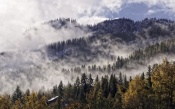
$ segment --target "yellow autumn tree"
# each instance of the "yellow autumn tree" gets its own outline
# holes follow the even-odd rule
[[[49,109],[49,108],[46,103],[47,100],[45,96],[43,94],[40,99],[37,97],[37,93],[33,92],[29,95],[25,95],[24,98],[24,104],[23,109]]]
[[[24,109],[24,107],[23,102],[22,104],[20,99],[19,99],[17,100],[16,100],[11,109]]]
[[[49,109],[46,103],[46,97],[44,96],[42,96],[41,99],[39,99],[37,107],[37,109]]]
[[[147,83],[146,81],[141,79],[140,76],[136,76],[135,79],[134,79],[129,83],[129,87],[125,94],[123,95],[123,99],[122,104],[123,102],[123,108],[126,109],[144,109],[148,108],[148,106],[147,102],[149,98],[149,90],[147,87],[146,89]]]
[[[153,69],[153,73],[151,79],[152,83],[152,87],[155,94],[155,99],[157,109],[158,108],[174,108],[175,104],[174,105],[175,100],[174,102],[175,88],[175,64],[168,62],[168,60],[166,59],[164,59],[162,64],[160,64],[155,68]]]
[[[25,96],[25,109],[30,109],[33,108],[31,109],[36,109],[36,108],[38,105],[38,101],[37,94],[34,92],[32,92],[30,96]]]
[[[11,109],[11,107],[10,107],[12,102],[11,101],[10,96],[8,95],[2,95],[4,96],[0,96],[0,109]]]

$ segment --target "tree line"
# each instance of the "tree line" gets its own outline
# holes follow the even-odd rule
[[[138,40],[145,41],[151,39],[155,40],[156,39],[164,39],[173,38],[175,33],[175,25],[174,21],[172,21],[165,19],[157,19],[153,18],[149,19],[144,19],[143,21],[139,21],[135,22],[133,20],[125,18],[121,18],[119,19],[111,20],[107,20],[101,23],[91,26],[84,26],[88,28],[88,30],[94,33],[87,37],[76,38],[49,44],[46,47],[47,50],[49,55],[57,57],[56,59],[66,59],[67,57],[74,58],[78,59],[77,58],[81,57],[83,61],[90,61],[97,58],[98,55],[102,55],[104,57],[109,55],[109,53],[105,53],[103,50],[107,50],[111,43],[112,45],[117,47],[118,42],[122,44],[127,43],[137,43]],[[59,20],[57,21],[62,22],[71,22],[71,20],[69,19],[65,19],[63,20]],[[100,46],[94,46],[94,43],[98,43],[96,42],[100,43]],[[112,55],[109,56],[117,58],[116,57]],[[53,21],[51,22],[56,22],[57,20]],[[99,48],[103,49],[101,51]],[[57,22],[56,25],[58,25]]]
[[[57,85],[53,86],[53,89],[49,91],[30,92],[30,90],[25,91],[27,92],[22,92],[18,85],[16,89],[12,95],[6,94],[0,95],[0,109],[174,109],[175,107],[175,63],[171,62],[164,58],[163,63],[154,65],[153,67],[149,66],[147,72],[136,76],[132,79],[130,76],[129,78],[121,73],[118,75],[112,74],[99,77],[98,75],[94,80],[91,75],[92,74],[82,73],[81,77],[77,77],[74,83],[68,83],[67,85],[63,85],[62,81]],[[59,96],[56,102],[52,103],[53,104],[47,106],[46,101],[50,98],[55,96]]]
[[[150,45],[142,50],[140,49],[139,49],[135,51],[130,55],[129,54],[128,58],[123,58],[122,56],[118,56],[115,60],[116,60],[114,63],[108,64],[101,66],[103,65],[95,65],[97,64],[86,66],[87,65],[83,65],[76,67],[67,69],[65,68],[62,69],[62,73],[65,74],[81,74],[83,72],[88,72],[92,74],[110,74],[115,73],[113,74],[119,73],[118,71],[123,68],[126,69],[130,69],[130,67],[129,65],[134,63],[136,66],[136,64],[140,65],[144,65],[148,64],[146,62],[152,59],[158,55],[165,54],[175,54],[175,39],[171,39],[163,42],[154,44],[155,45]]]

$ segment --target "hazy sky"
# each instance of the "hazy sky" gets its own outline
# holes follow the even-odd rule
[[[135,20],[141,20],[147,17],[168,18],[174,20],[175,16],[175,0],[0,0],[0,51],[7,49],[12,49],[21,46],[21,44],[16,44],[19,43],[26,44],[23,34],[25,30],[33,26],[45,21],[62,17],[68,17],[76,19],[81,23],[86,24],[88,23],[93,24],[104,20],[110,18],[115,18],[124,17],[131,18]]]

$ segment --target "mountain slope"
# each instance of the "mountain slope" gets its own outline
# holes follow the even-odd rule
[[[17,85],[21,86],[24,90],[29,88],[35,90],[39,90],[43,86],[47,88],[51,88],[61,80],[65,83],[73,81],[76,77],[85,72],[94,74],[93,76],[97,75],[102,76],[105,74],[113,73],[118,74],[119,72],[126,73],[129,75],[133,75],[141,73],[146,70],[149,64],[159,63],[164,57],[168,57],[171,52],[171,58],[174,59],[174,40],[174,36],[175,26],[174,22],[164,19],[146,19],[142,21],[135,22],[129,19],[122,18],[124,19],[118,19],[105,21],[93,26],[87,25],[81,25],[77,23],[72,24],[69,20],[64,23],[60,25],[60,20],[52,21],[52,24],[47,23],[42,25],[52,25],[50,28],[54,31],[44,30],[43,31],[48,32],[58,31],[63,30],[69,30],[73,29],[73,33],[82,33],[77,37],[73,34],[69,35],[75,37],[68,40],[56,42],[52,43],[43,47],[37,48],[36,46],[35,50],[31,50],[4,52],[0,53],[0,90],[3,94],[3,92],[10,92],[9,88],[10,89],[14,89]],[[36,33],[42,32],[41,28],[32,30],[27,30]],[[55,37],[59,37],[60,35],[56,33]],[[85,31],[86,32],[76,32],[79,31]],[[25,33],[29,35],[34,35],[32,34]],[[84,37],[82,36],[87,35]],[[168,41],[166,40],[171,39]]]
[[[79,64],[83,62],[84,64],[93,63],[101,60],[103,62],[111,61],[115,59],[119,56],[124,55],[125,55],[126,58],[130,53],[139,48],[143,48],[152,44],[166,40],[174,37],[175,31],[175,25],[174,21],[172,21],[165,19],[144,19],[143,21],[139,21],[135,22],[129,19],[123,18],[122,19],[108,20],[100,23],[93,26],[87,25],[88,26],[83,26],[83,28],[88,28],[87,30],[93,32],[91,33],[93,34],[88,37],[76,38],[60,42],[54,43],[51,44],[47,46],[47,51],[50,58],[59,61],[63,60],[71,64]]]
[[[62,69],[62,73],[65,74],[80,74],[84,73],[84,72],[93,74],[94,75],[114,74],[118,74],[117,75],[122,72],[123,73],[131,76],[135,75],[140,74],[147,69],[149,65],[154,66],[159,63],[161,63],[162,59],[167,58],[170,60],[175,62],[175,38],[170,40],[169,40],[161,42],[162,43],[157,43],[153,45],[148,45],[150,46],[143,48],[145,49],[139,49],[130,54],[127,58],[121,57],[117,57],[116,61],[113,63],[109,63],[105,65],[96,65],[96,64],[88,66],[89,65],[84,65],[75,67],[70,69]]]

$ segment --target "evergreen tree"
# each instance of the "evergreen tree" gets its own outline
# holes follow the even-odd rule
[[[22,92],[19,86],[17,86],[15,91],[14,92],[12,96],[12,98],[13,104],[16,100],[20,99],[21,101],[22,96]]]
[[[31,90],[27,89],[25,94],[26,96],[30,96],[30,91]]]
[[[119,79],[118,83],[121,84],[123,84],[123,77],[121,71],[119,74]]]
[[[129,80],[130,83],[132,81],[132,77],[130,75]]]
[[[84,103],[86,100],[86,94],[83,86],[81,84],[80,88],[80,92],[78,96],[78,98],[79,102]]]
[[[144,80],[145,78],[145,76],[144,71],[141,75],[141,79]]]
[[[93,85],[93,80],[91,75],[90,73],[87,81],[87,90],[88,92],[92,89]]]
[[[153,86],[152,85],[151,78],[152,70],[150,65],[148,66],[147,79],[149,87]]]
[[[63,97],[64,91],[63,84],[61,80],[60,83],[58,87],[58,95],[61,99]]]
[[[53,87],[53,91],[52,92],[54,96],[58,96],[58,86],[56,85],[54,86]]]
[[[123,85],[125,89],[126,88],[127,89],[128,88],[128,84],[127,77],[128,76],[124,75]]]
[[[80,92],[80,81],[79,77],[77,77],[73,87],[73,95],[75,99],[78,99],[78,96]]]
[[[112,98],[114,97],[117,91],[117,80],[114,74],[111,74],[109,81],[109,88],[110,94]]]
[[[105,78],[102,77],[101,82],[102,93],[105,98],[107,98],[109,93],[108,82],[108,76],[103,77]]]
[[[81,77],[81,85],[85,93],[87,92],[88,87],[87,83],[88,85],[87,81],[88,83],[88,79],[85,73],[83,73]]]

